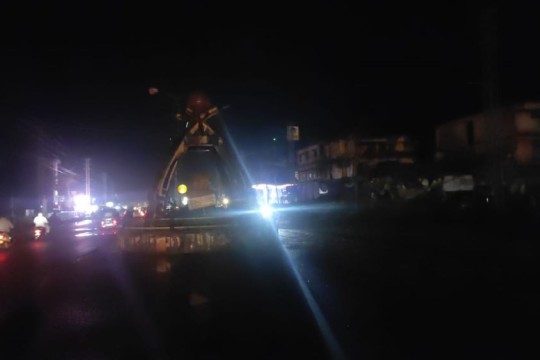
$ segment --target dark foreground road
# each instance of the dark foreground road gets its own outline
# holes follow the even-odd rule
[[[319,209],[308,218],[288,215],[282,225],[282,239],[326,316],[345,353],[351,358],[383,359],[390,358],[423,359],[503,359],[540,358],[537,344],[540,316],[540,289],[538,285],[540,250],[538,221],[517,216],[478,216],[465,213],[447,216],[437,213],[399,211],[382,214],[339,214],[330,209]]]
[[[108,358],[327,358],[344,354],[347,358],[374,359],[398,358],[415,359],[463,358],[468,359],[489,358],[496,359],[537,358],[536,346],[540,316],[540,296],[538,263],[539,245],[535,223],[507,223],[503,221],[423,218],[402,214],[398,216],[360,217],[351,214],[335,216],[325,210],[282,217],[279,240],[260,246],[240,247],[214,254],[179,256],[136,256],[119,253],[110,241],[84,239],[52,240],[42,243],[20,243],[0,256],[0,309],[2,354],[9,358],[103,359]]]
[[[1,328],[2,358],[48,358],[73,359],[134,358],[291,358],[295,357],[328,358],[326,348],[304,299],[282,256],[275,250],[260,251],[244,248],[212,254],[162,257],[126,255],[120,253],[106,240],[79,239],[63,240],[50,239],[46,242],[17,244],[0,258],[1,305]]]

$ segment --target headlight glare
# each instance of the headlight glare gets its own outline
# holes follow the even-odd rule
[[[273,211],[271,207],[269,205],[265,204],[260,207],[260,211],[263,218],[268,219],[270,219],[272,216]]]

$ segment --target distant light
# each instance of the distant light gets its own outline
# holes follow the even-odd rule
[[[186,193],[188,189],[186,185],[185,184],[182,184],[178,185],[177,189],[178,193],[183,194],[185,194]]]
[[[159,93],[159,89],[154,87],[152,87],[148,89],[149,94],[152,95],[157,95],[155,94]]]
[[[185,197],[182,197],[181,202],[183,206],[187,206],[189,201],[188,197],[187,196],[183,196]]]
[[[224,197],[222,202],[223,202],[224,205],[228,205],[230,202],[229,198],[225,197]]]
[[[277,139],[275,136],[273,139],[274,142],[278,140]]]
[[[260,207],[260,211],[263,218],[268,219],[269,219],[272,217],[272,213],[273,213],[272,209],[269,205],[265,204]]]
[[[275,190],[276,188],[280,190],[292,186],[294,186],[294,184],[281,184],[277,185],[273,184],[268,184],[262,183],[260,184],[256,184],[252,185],[252,188],[258,190]]]
[[[114,207],[114,202],[110,201],[109,201],[105,203],[106,207],[110,207],[110,208]]]
[[[83,213],[87,213],[91,211],[90,206],[91,204],[90,197],[84,194],[79,194],[74,196],[73,200],[74,204],[74,210],[77,212]]]

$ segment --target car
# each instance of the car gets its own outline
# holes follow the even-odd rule
[[[118,211],[112,208],[103,208],[97,211],[94,215],[95,220],[101,229],[116,229],[121,226],[120,218],[121,220],[120,214]]]
[[[55,229],[54,225],[51,231],[58,236],[73,236],[78,237],[105,236],[116,235],[121,226],[121,220],[119,212],[112,208],[104,207],[89,215],[73,217],[59,221]]]

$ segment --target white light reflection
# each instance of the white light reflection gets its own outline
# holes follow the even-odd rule
[[[75,237],[88,237],[93,236],[93,233],[91,232],[83,232],[75,234]]]
[[[288,249],[283,244],[277,228],[274,226],[275,237],[278,241],[281,251],[282,251],[293,274],[315,319],[323,337],[331,353],[332,359],[344,359],[345,357],[342,349],[338,342],[325,317],[311,291],[302,277]]]
[[[310,290],[302,278],[293,262],[287,249],[284,249],[289,263],[297,281],[312,312],[316,320],[320,330],[329,348],[334,359],[343,359],[344,357],[342,350],[318,304],[314,298]]]
[[[77,221],[75,224],[76,228],[77,227],[88,225],[92,223],[93,222],[89,219],[84,219],[86,220]]]
[[[299,273],[290,255],[289,251],[285,249],[279,238],[276,226],[273,226],[275,235],[274,238],[278,240],[280,248],[283,252],[299,286],[311,310],[323,337],[325,340],[331,352],[332,357],[335,359],[343,359],[344,357],[343,352],[328,324],[326,319],[308,287],[307,286]],[[242,169],[248,178],[251,185],[255,184],[254,183],[243,161],[242,161],[236,146],[226,127],[224,127],[224,133],[226,140],[228,140],[234,154],[238,160]],[[297,206],[294,210],[300,210]]]

